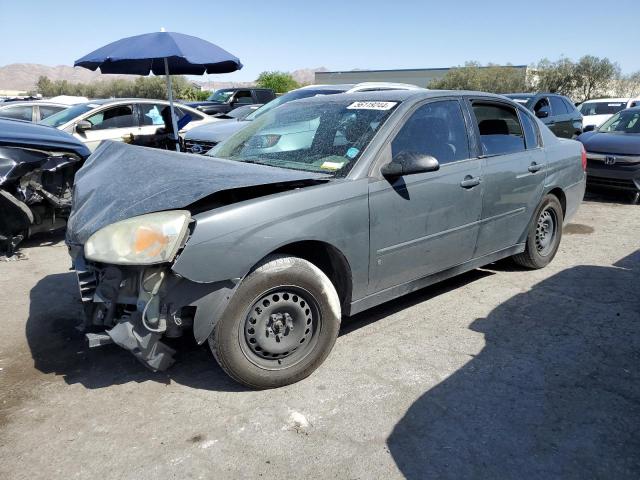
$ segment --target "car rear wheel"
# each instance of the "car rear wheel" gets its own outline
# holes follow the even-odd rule
[[[224,371],[237,381],[247,386],[260,389],[277,387],[294,383],[310,375],[325,359],[334,345],[339,329],[341,317],[339,298],[333,285],[327,276],[313,264],[301,258],[281,255],[273,255],[264,259],[242,282],[209,338],[209,344],[214,356]]]
[[[545,267],[555,256],[559,247],[562,235],[563,217],[563,211],[560,203],[556,196],[549,194],[544,197],[530,223],[527,238],[525,251],[512,257],[518,265],[528,268],[537,269]]]

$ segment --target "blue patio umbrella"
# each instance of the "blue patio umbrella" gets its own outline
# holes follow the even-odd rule
[[[242,64],[239,59],[220,47],[202,39],[180,33],[160,31],[121,39],[100,48],[75,61],[73,66],[80,66],[94,71],[99,68],[101,73],[110,74],[165,75],[167,80],[168,98],[170,105],[174,137],[177,141],[177,127],[174,109],[171,79],[171,74],[201,75],[205,73],[227,73],[242,69]]]

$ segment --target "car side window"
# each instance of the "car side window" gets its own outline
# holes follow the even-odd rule
[[[192,121],[196,121],[203,120],[205,117],[201,114],[192,111],[188,111],[180,108],[175,108],[178,113],[178,118],[181,119],[185,116],[188,115],[192,118]]]
[[[259,103],[266,103],[272,99],[270,92],[262,90],[257,90],[256,92],[256,96]]]
[[[562,99],[565,104],[568,113],[572,114],[575,112],[576,108],[568,99],[564,98],[562,98]]]
[[[31,122],[32,120],[32,116],[33,106],[12,106],[7,108],[0,110],[0,117],[13,119],[24,120]]]
[[[417,153],[434,156],[440,164],[466,159],[470,157],[467,130],[461,107],[457,100],[445,100],[428,103],[418,108],[405,123],[391,143],[392,158],[402,152]]]
[[[134,114],[133,105],[119,105],[101,111],[87,118],[87,119],[92,125],[92,130],[99,130],[115,128],[124,128],[138,126]]]
[[[555,96],[551,96],[550,98],[552,115],[563,115],[569,113],[566,106],[560,97]]]
[[[540,118],[543,118],[551,115],[551,111],[549,101],[546,97],[544,97],[537,101],[533,108],[534,113]]]
[[[524,133],[517,114],[514,108],[508,105],[492,103],[473,102],[473,110],[479,131],[483,154],[487,156],[502,155],[525,151],[525,144]]]
[[[540,147],[539,133],[538,128],[534,120],[531,115],[523,110],[519,111],[525,139],[526,149],[534,149]]]
[[[235,95],[233,101],[238,104],[252,104],[253,102],[251,91],[247,90],[239,90]]]
[[[40,118],[41,120],[50,116],[66,108],[67,107],[55,106],[51,106],[39,105]]]
[[[143,103],[139,104],[141,115],[141,121],[142,125],[147,126],[155,125],[156,126],[164,126],[165,124],[163,116],[163,111],[165,108],[169,109],[169,105],[157,104],[149,104]]]

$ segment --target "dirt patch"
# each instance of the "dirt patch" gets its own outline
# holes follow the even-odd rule
[[[567,225],[563,230],[563,234],[567,235],[578,234],[587,235],[592,233],[596,230],[591,226],[583,224],[572,224]]]

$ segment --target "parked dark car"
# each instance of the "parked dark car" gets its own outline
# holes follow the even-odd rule
[[[263,104],[252,104],[239,107],[232,110],[227,113],[221,113],[213,116],[217,119],[230,120],[240,121],[245,119],[249,115],[259,108],[263,106]]]
[[[640,107],[635,107],[618,112],[598,128],[584,133],[577,139],[583,143],[587,153],[587,182],[590,187],[631,192],[636,203],[640,196]]]
[[[506,96],[523,105],[534,113],[557,137],[570,138],[574,139],[582,133],[582,115],[579,111],[569,99],[561,95],[548,93],[538,93],[534,94],[524,93],[519,94],[508,94]]]
[[[449,277],[509,256],[526,268],[542,268],[551,261],[559,248],[563,224],[573,217],[583,197],[585,182],[583,147],[579,142],[557,138],[525,108],[503,97],[484,93],[417,90],[325,95],[289,102],[271,110],[204,156],[156,150],[110,142],[103,143],[76,176],[74,204],[67,231],[67,242],[90,323],[107,331],[88,335],[91,346],[113,342],[128,350],[154,371],[170,367],[174,350],[159,340],[192,331],[198,343],[208,342],[217,362],[234,379],[253,388],[277,387],[304,379],[324,361],[336,340],[341,319]],[[280,134],[302,123],[313,126],[313,136],[296,136],[298,147],[267,154]]]
[[[256,88],[228,88],[218,90],[211,94],[206,101],[196,102],[185,102],[185,104],[202,112],[209,115],[213,115],[221,113],[226,113],[240,106],[254,104],[263,104],[272,100],[276,97],[275,93],[272,89]]]
[[[51,127],[37,125],[26,121],[0,119],[0,255],[12,255],[19,242],[37,232],[54,230],[63,227],[70,210],[73,179],[76,172],[90,153],[87,147],[70,135]]]

